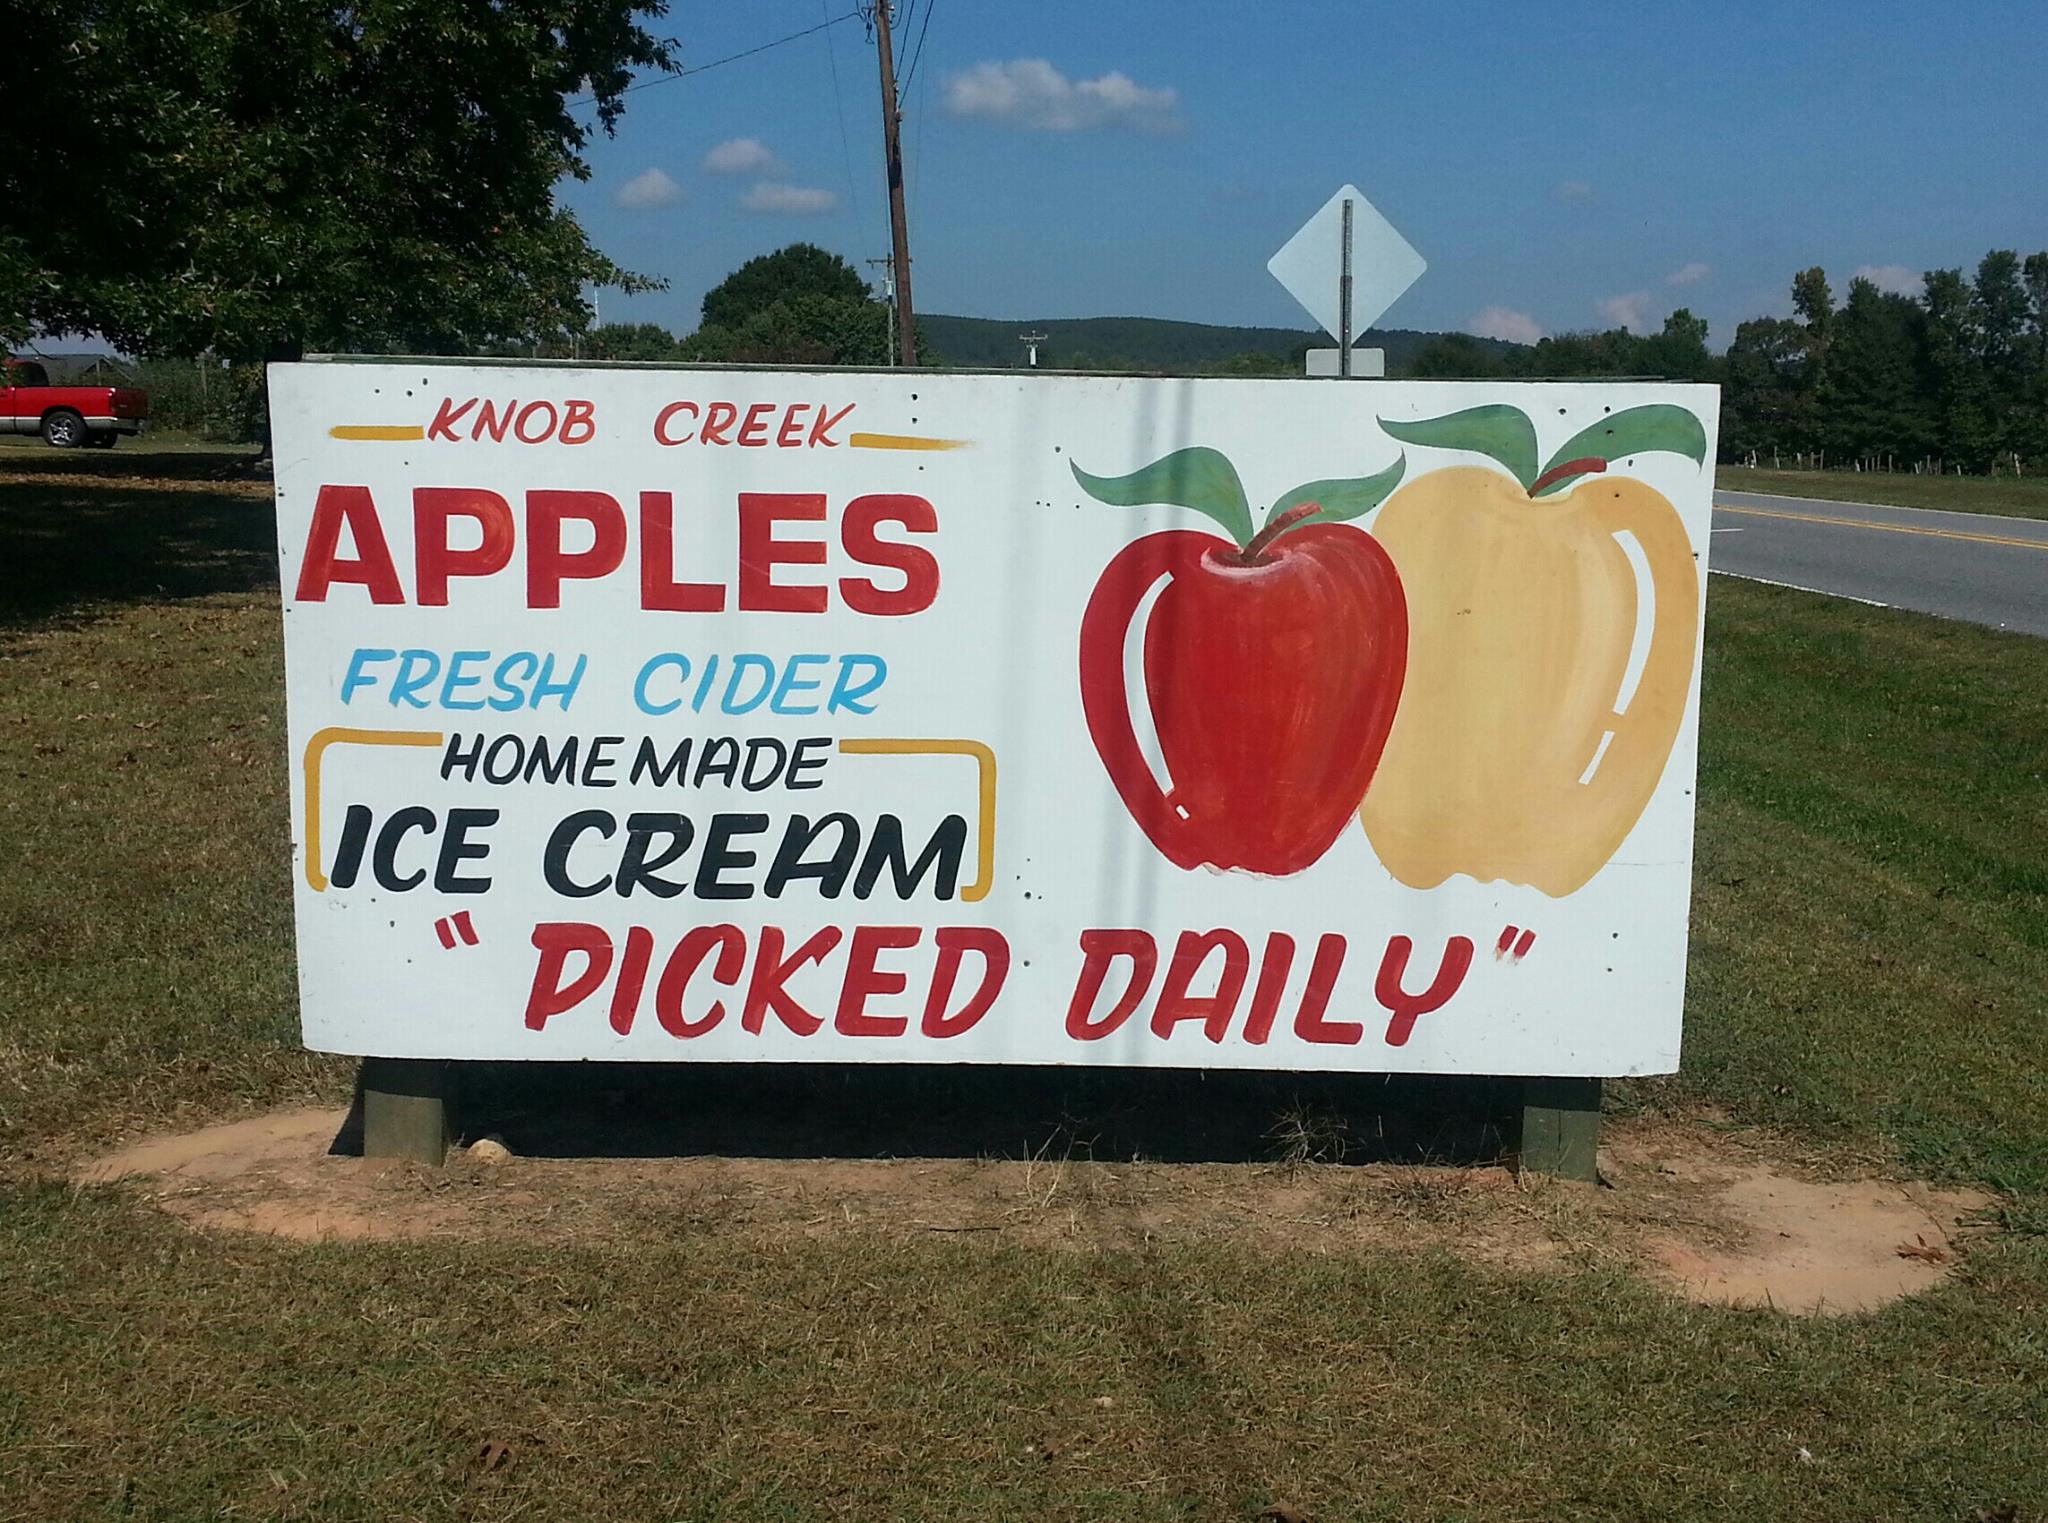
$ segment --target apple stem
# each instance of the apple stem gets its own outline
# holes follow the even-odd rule
[[[1245,546],[1240,558],[1243,564],[1255,564],[1275,540],[1321,510],[1320,503],[1306,502],[1292,507],[1269,522]]]
[[[1556,482],[1572,476],[1605,472],[1608,462],[1599,457],[1583,457],[1556,465],[1538,477],[1528,489],[1528,494],[1532,499]]]

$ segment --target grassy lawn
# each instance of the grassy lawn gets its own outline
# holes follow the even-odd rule
[[[1282,1497],[1319,1519],[1958,1519],[2048,1514],[2048,643],[1717,578],[1710,598],[1686,1073],[1616,1088],[1613,1105],[1777,1128],[1822,1158],[1996,1186],[2006,1221],[1944,1289],[1868,1316],[1824,1321],[1687,1305],[1595,1255],[1550,1272],[1512,1272],[1441,1252],[1289,1253],[1238,1241],[1082,1252],[976,1237],[859,1234],[760,1243],[695,1214],[649,1215],[632,1238],[311,1246],[182,1228],[127,1190],[52,1183],[48,1168],[83,1142],[300,1099],[346,1096],[347,1066],[295,1050],[276,568],[265,489],[124,446],[108,475],[36,454],[0,459],[0,698],[7,727],[0,846],[0,1520],[113,1518],[610,1519],[1249,1519]]]
[[[1918,476],[1908,473],[1864,473],[1837,471],[1782,471],[1722,465],[1717,467],[1716,482],[1721,489],[2040,519],[2048,519],[2048,477],[1996,477]]]

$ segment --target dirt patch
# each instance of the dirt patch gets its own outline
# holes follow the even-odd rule
[[[80,1168],[79,1183],[135,1182],[159,1208],[196,1227],[258,1231],[302,1241],[617,1234],[646,1227],[754,1240],[860,1232],[954,1235],[1083,1251],[1165,1241],[1246,1237],[1298,1251],[1442,1250],[1529,1271],[1596,1262],[1635,1264],[1692,1299],[1821,1315],[1860,1312],[1939,1284],[1957,1265],[1968,1224],[1990,1204],[1988,1196],[1887,1180],[1824,1180],[1703,1127],[1635,1121],[1610,1125],[1602,1189],[1517,1177],[1505,1169],[1385,1166],[1106,1163],[1069,1158],[848,1160],[699,1157],[595,1160],[453,1155],[445,1170],[376,1163],[329,1152],[345,1111],[294,1110],[133,1145]]]
[[[1821,1180],[1800,1177],[1759,1162],[1716,1159],[1682,1149],[1622,1145],[1635,1187],[1654,1190],[1660,1177],[1680,1196],[1711,1195],[1723,1216],[1741,1229],[1735,1238],[1720,1243],[1675,1233],[1650,1235],[1644,1244],[1656,1269],[1690,1299],[1735,1305],[1766,1305],[1801,1314],[1841,1314],[1867,1311],[1939,1284],[1956,1267],[1967,1231],[1992,1202],[1982,1193],[1877,1179]]]

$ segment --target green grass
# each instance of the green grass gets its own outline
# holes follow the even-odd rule
[[[160,474],[34,476],[0,462],[0,696],[7,728],[0,854],[0,1520],[129,1518],[710,1519],[1248,1519],[1283,1497],[1318,1519],[1968,1519],[2009,1505],[2038,1520],[2048,1484],[2048,794],[2048,643],[1717,578],[1710,595],[1686,1073],[1617,1087],[1618,1107],[1686,1111],[1703,1103],[1831,1154],[2009,1191],[2009,1231],[1980,1245],[1951,1285],[1865,1318],[1819,1321],[1681,1305],[1625,1269],[1593,1259],[1558,1273],[1515,1273],[1435,1252],[1315,1255],[1239,1241],[1088,1252],[951,1236],[754,1239],[696,1215],[648,1213],[634,1238],[313,1246],[183,1229],[123,1188],[72,1189],[46,1172],[67,1150],[120,1132],[346,1090],[346,1065],[295,1050],[275,576],[262,490]],[[475,1458],[492,1441],[513,1451],[488,1472]]]
[[[1930,1171],[2018,1189],[2037,1211],[2048,1181],[2048,692],[2048,642],[1718,578],[1709,596],[1686,1088],[1731,1106],[1743,1116],[1881,1144]]]
[[[34,435],[0,434],[0,457],[24,468],[82,469],[90,474],[120,470],[134,462],[159,462],[163,456],[209,455],[238,460],[252,458],[257,452],[254,445],[225,444],[178,430],[153,428],[144,438],[123,438],[109,452],[96,450],[56,450]]]
[[[1835,471],[1789,471],[1718,466],[1715,480],[1722,489],[2048,520],[2048,476],[2010,477],[1917,476],[1910,473],[1866,473]]]

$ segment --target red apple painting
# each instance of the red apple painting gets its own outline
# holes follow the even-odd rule
[[[1317,862],[1355,815],[1376,769],[1400,700],[1407,655],[1407,613],[1393,561],[1370,535],[1348,522],[1376,508],[1402,479],[1404,459],[1370,478],[1308,482],[1275,501],[1257,532],[1237,471],[1219,451],[1198,447],[1178,451],[1126,476],[1100,477],[1072,468],[1086,493],[1110,506],[1175,505],[1203,514],[1228,533],[1173,529],[1144,536],[1118,552],[1103,572],[1086,606],[1080,636],[1080,691],[1091,738],[1124,804],[1154,846],[1174,864],[1284,877]],[[1143,695],[1127,692],[1125,650],[1132,623],[1157,589],[1142,635]],[[1131,715],[1134,701],[1145,703],[1170,782],[1163,788],[1144,756]]]

